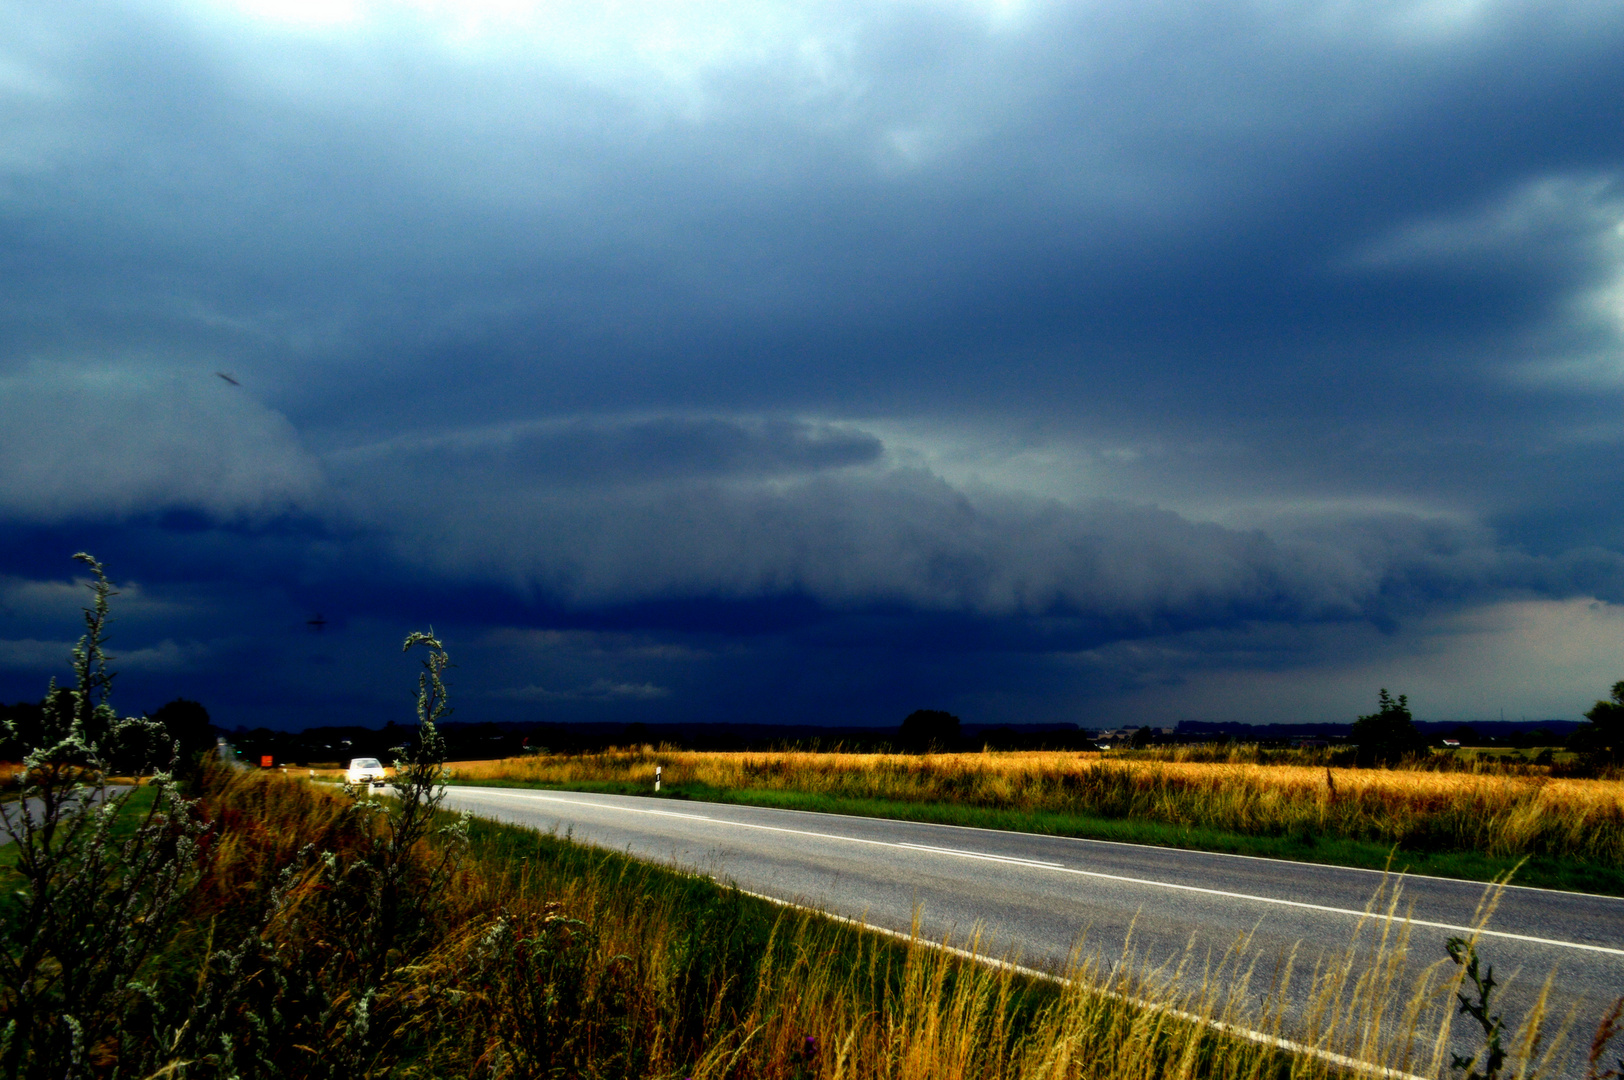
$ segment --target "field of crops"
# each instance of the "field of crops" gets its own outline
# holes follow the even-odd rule
[[[1424,851],[1469,851],[1500,856],[1547,855],[1624,868],[1624,782],[1508,773],[1491,770],[1446,772],[1406,769],[1362,769],[1169,760],[1124,760],[1097,753],[1028,752],[901,755],[784,752],[734,753],[671,751],[644,747],[596,754],[544,755],[454,765],[456,781],[530,783],[561,786],[609,782],[651,785],[656,765],[662,767],[666,786],[700,785],[712,791],[795,791],[837,799],[954,804],[981,808],[1080,814],[1210,828],[1251,835],[1345,837]]]

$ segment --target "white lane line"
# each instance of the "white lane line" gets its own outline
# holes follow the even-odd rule
[[[1061,873],[1115,882],[1362,918],[1371,915],[1366,911],[1285,899],[1073,868],[1058,864],[901,842],[885,841],[755,823],[732,821],[691,813],[624,806],[543,794],[502,794],[493,797],[571,804],[616,812],[676,818],[738,828],[810,837],[818,839],[1014,864]],[[1407,920],[1411,925],[1456,932],[1469,936],[1474,934],[1533,944],[1592,952],[1624,957],[1624,949],[1412,918]]]
[[[903,842],[898,842],[894,846],[906,849],[965,858],[991,861],[1044,869],[1063,870],[1063,864],[1053,862],[1033,860],[1015,857],[988,854],[957,849]]]

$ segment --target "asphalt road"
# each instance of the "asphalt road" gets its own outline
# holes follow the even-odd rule
[[[0,847],[14,842],[16,834],[20,834],[23,828],[23,820],[22,809],[25,804],[14,797],[0,802],[0,817],[4,822],[0,827]],[[43,803],[38,798],[28,798],[25,805],[31,813],[37,816],[43,811]],[[127,785],[110,785],[107,790],[110,795],[128,790]]]
[[[447,806],[703,873],[750,891],[907,932],[917,912],[926,938],[961,938],[979,926],[985,951],[1045,969],[1061,969],[1079,941],[1109,967],[1123,955],[1130,931],[1137,959],[1158,961],[1194,948],[1199,956],[1218,955],[1248,933],[1252,949],[1271,960],[1297,948],[1304,974],[1322,952],[1345,950],[1384,876],[1373,872],[1301,863],[989,830],[710,803],[590,794],[455,786],[448,791]],[[1556,1015],[1578,1011],[1567,1071],[1582,1075],[1582,1051],[1605,1008],[1624,991],[1624,899],[1511,886],[1505,892],[1478,949],[1507,987],[1502,1002],[1510,1022],[1554,969]],[[1447,938],[1468,933],[1485,890],[1481,884],[1429,877],[1406,877],[1397,883],[1412,926],[1412,965],[1442,959]],[[1372,940],[1381,927],[1367,925],[1361,940]]]

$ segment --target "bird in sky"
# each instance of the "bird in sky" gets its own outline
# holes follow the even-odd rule
[[[241,386],[240,382],[227,373],[217,371],[215,374],[228,383],[233,386]]]

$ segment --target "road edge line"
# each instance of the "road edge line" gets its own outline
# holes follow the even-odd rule
[[[1181,1020],[1207,1026],[1218,1032],[1292,1053],[1310,1056],[1334,1065],[1385,1080],[1430,1080],[1430,1078],[1379,1065],[1255,1030],[1204,1017],[1162,1004],[1147,1001],[1107,989],[1093,987],[1093,991],[1111,999],[1142,1008],[1162,1012]],[[879,934],[897,940],[918,944],[980,964],[1063,986],[1071,986],[1072,980],[1056,974],[988,956],[909,933],[904,933],[734,885],[738,893],[781,907],[801,911],[860,930]]]

